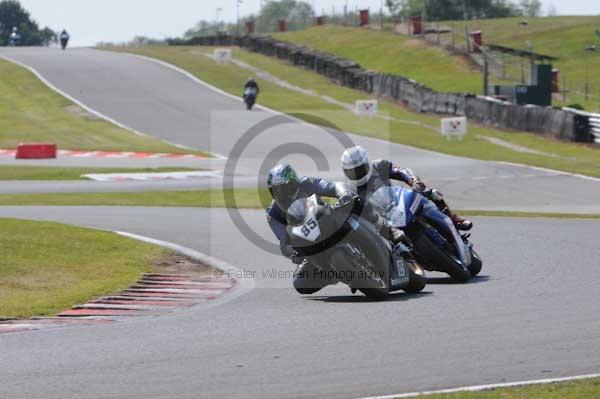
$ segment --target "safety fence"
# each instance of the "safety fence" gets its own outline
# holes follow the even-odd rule
[[[562,139],[583,142],[593,142],[595,138],[590,129],[590,116],[573,110],[554,107],[543,107],[530,105],[522,106],[488,97],[465,93],[446,93],[438,92],[412,79],[396,75],[365,70],[354,61],[301,46],[277,40],[269,36],[246,35],[242,36],[219,35],[198,37],[187,40],[174,39],[168,42],[173,45],[240,46],[251,51],[285,60],[297,66],[314,71],[331,79],[344,86],[363,91],[373,96],[391,99],[417,112],[459,116],[464,116],[485,125],[499,128],[549,134]]]
[[[584,118],[584,120],[587,120],[587,132],[591,135],[594,142],[600,144],[600,114],[592,113],[570,108],[564,108],[564,109],[577,114]]]

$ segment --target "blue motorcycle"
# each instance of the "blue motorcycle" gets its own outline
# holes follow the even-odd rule
[[[481,271],[482,261],[469,240],[470,234],[460,234],[456,229],[451,219],[439,210],[435,204],[417,192],[400,186],[382,186],[369,196],[368,201],[375,211],[385,218],[390,226],[403,230],[413,245],[413,252],[417,262],[427,270],[448,273],[455,281],[466,282]]]

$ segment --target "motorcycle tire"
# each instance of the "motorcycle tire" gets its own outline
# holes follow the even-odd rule
[[[408,285],[403,289],[406,293],[413,294],[419,293],[425,288],[427,281],[423,268],[416,262],[408,262],[409,276],[410,277]]]
[[[471,247],[470,249],[471,253],[471,258],[472,260],[469,269],[470,272],[472,277],[477,276],[480,272],[482,268],[482,261],[480,257],[475,250]]]
[[[468,282],[472,277],[471,272],[468,268],[464,268],[461,262],[455,257],[447,253],[430,241],[430,239],[424,234],[420,234],[412,240],[415,252],[430,261],[430,266],[433,266],[434,270],[445,272],[453,279],[459,282],[464,283]]]

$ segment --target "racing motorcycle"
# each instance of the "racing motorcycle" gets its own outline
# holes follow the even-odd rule
[[[292,246],[298,255],[307,259],[334,281],[346,284],[354,291],[359,290],[369,298],[377,300],[384,300],[390,292],[402,290],[408,293],[418,293],[427,285],[424,271],[416,261],[408,247],[402,244],[392,247],[388,241],[379,234],[374,225],[356,214],[355,209],[356,199],[335,205],[324,204],[314,195],[308,198],[301,198],[293,202],[287,212],[288,223],[287,230]]]
[[[251,110],[254,105],[256,101],[257,95],[257,91],[255,87],[247,87],[244,92],[243,98],[246,105],[247,110]]]
[[[403,230],[412,243],[412,247],[416,261],[429,271],[438,271],[446,273],[458,282],[467,282],[481,271],[482,261],[469,240],[470,234],[460,234],[456,229],[450,218],[441,212],[433,203],[417,192],[400,186],[382,186],[369,196],[368,200],[371,206],[388,221],[389,225]]]

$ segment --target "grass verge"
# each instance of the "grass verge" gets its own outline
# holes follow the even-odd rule
[[[27,166],[0,166],[0,180],[62,180],[60,181],[85,179],[80,176],[85,174],[122,173],[158,173],[188,171],[196,171],[201,169],[183,168],[171,168],[167,167],[155,168],[87,168],[65,167],[49,167]]]
[[[87,150],[160,152],[174,153],[187,153],[191,151],[167,144],[160,140],[149,136],[140,136],[111,124],[88,113],[47,87],[29,71],[10,62],[0,59],[0,105],[0,148],[16,148],[20,142],[47,142],[56,143],[60,149]]]
[[[418,396],[419,399],[595,399],[599,397],[600,393],[600,378],[589,378],[575,381],[524,386],[520,387],[504,388],[475,392],[461,392],[449,394],[437,394]]]
[[[226,208],[232,204],[231,199],[235,198],[235,208],[264,209],[270,204],[270,195],[267,189],[238,189],[234,191],[210,190],[119,193],[70,193],[48,194],[8,194],[0,195],[0,206],[125,206],[177,207]],[[466,210],[457,210],[457,213],[472,216],[515,217],[529,217],[595,219],[600,219],[600,214],[582,214],[506,211]]]
[[[461,141],[448,141],[435,130],[440,126],[440,117],[410,112],[394,103],[387,101],[380,101],[380,111],[392,117],[389,121],[382,118],[361,118],[342,106],[326,101],[323,95],[348,104],[367,97],[364,93],[336,85],[321,75],[284,63],[277,59],[234,48],[233,57],[294,85],[313,91],[316,95],[303,94],[280,86],[268,80],[258,78],[261,88],[260,103],[280,111],[309,110],[312,114],[325,118],[342,130],[439,152],[479,159],[512,162],[600,177],[600,151],[584,145],[559,141],[539,135],[520,132],[509,132],[486,128],[472,124],[466,137]],[[166,61],[188,71],[203,80],[235,95],[239,95],[245,81],[251,72],[234,64],[218,65],[205,55],[212,53],[213,47],[181,47],[149,46],[137,48],[117,48],[113,50],[141,54]],[[494,137],[509,143],[553,156],[521,152],[489,142],[480,136]],[[314,123],[312,115],[306,115],[303,119]]]
[[[48,222],[38,222],[8,219],[0,219],[0,288],[0,317],[11,318],[52,315],[95,296],[103,295],[125,288],[144,272],[151,270],[153,262],[167,254],[162,248],[125,238],[112,233]]]

